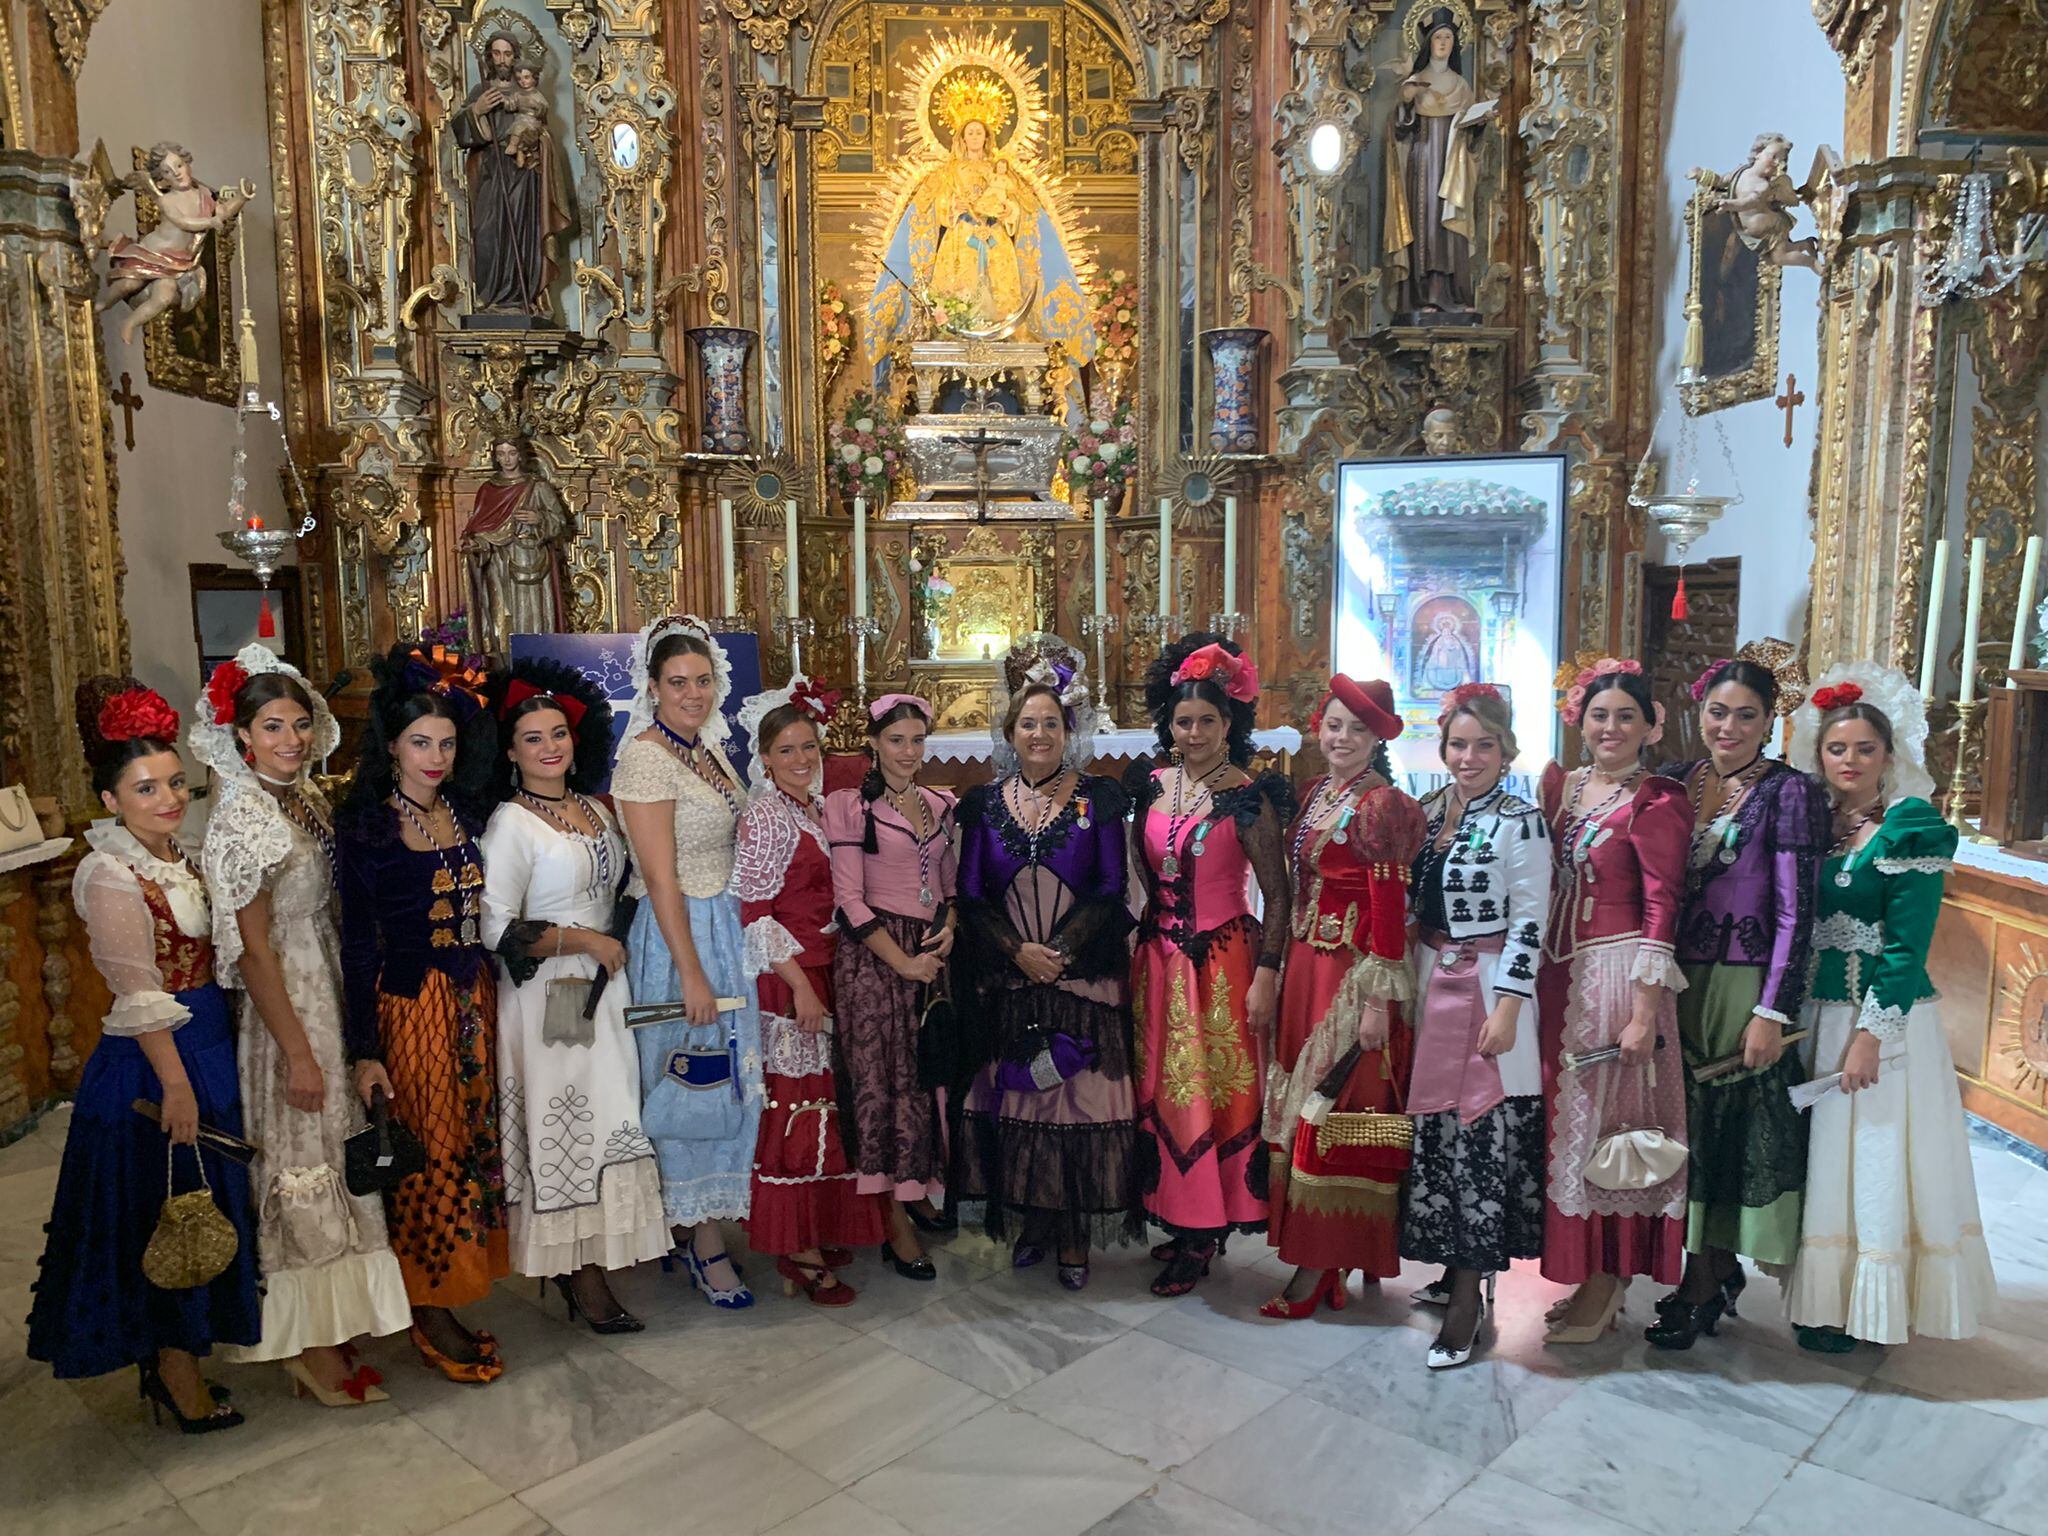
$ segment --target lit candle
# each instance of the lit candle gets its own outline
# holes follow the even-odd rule
[[[786,614],[791,620],[799,617],[798,543],[798,505],[796,499],[788,499],[785,504],[786,585]]]
[[[719,501],[722,614],[735,616],[738,611],[735,558],[735,545],[732,500],[722,497]]]
[[[1162,498],[1159,504],[1159,576],[1158,613],[1162,618],[1172,614],[1172,503],[1170,498]]]
[[[1963,644],[1961,682],[1958,700],[1960,704],[1971,704],[1976,697],[1975,677],[1979,646],[1979,635],[1982,605],[1986,539],[1980,536],[1971,540],[1968,591]]]
[[[1927,612],[1919,687],[1924,702],[1932,699],[1945,589],[1946,572],[1949,556],[1949,541],[1944,538],[1937,541],[1934,552],[1932,574],[1927,597]]]
[[[856,496],[853,505],[854,524],[853,547],[855,617],[864,618],[868,615],[867,530],[866,504],[863,497]]]
[[[258,515],[252,515],[247,520],[247,528],[251,531],[261,531],[264,527],[263,519]]]
[[[2008,673],[2019,670],[2025,666],[2025,644],[2030,614],[2033,606],[2043,541],[2042,535],[2030,536],[2026,545],[2013,635],[2008,661]]]
[[[1235,497],[1225,496],[1223,505],[1222,613],[1232,614],[1236,613],[1235,594],[1235,577],[1237,561],[1237,509]]]
[[[1106,501],[1098,496],[1093,502],[1094,613],[1098,616],[1107,613]]]

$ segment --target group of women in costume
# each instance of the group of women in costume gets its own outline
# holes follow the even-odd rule
[[[1416,1261],[1443,1269],[1414,1299],[1445,1310],[1429,1367],[1462,1365],[1480,1345],[1498,1273],[1521,1258],[1574,1289],[1551,1311],[1551,1343],[1590,1343],[1615,1326],[1631,1276],[1670,1284],[1647,1338],[1684,1349],[1734,1311],[1750,1261],[1781,1278],[1801,1343],[1818,1351],[1972,1333],[1992,1293],[1956,1086],[1924,965],[1955,836],[1928,804],[1922,701],[1888,668],[1842,668],[1801,704],[1752,661],[1718,662],[1695,686],[1704,758],[1651,772],[1663,724],[1638,664],[1605,660],[1581,671],[1563,701],[1587,761],[1546,771],[1534,803],[1507,788],[1519,748],[1502,692],[1480,683],[1447,694],[1438,727],[1447,783],[1418,803],[1394,784],[1385,746],[1404,729],[1387,684],[1334,677],[1310,725],[1327,771],[1304,789],[1251,765],[1258,671],[1237,644],[1205,633],[1167,647],[1145,682],[1161,753],[1117,781],[1090,774],[1096,720],[1078,652],[1052,635],[1025,636],[1005,658],[993,706],[998,776],[956,798],[919,782],[933,709],[905,693],[873,701],[864,781],[823,795],[822,729],[838,699],[799,677],[741,707],[751,784],[726,756],[726,653],[701,621],[669,616],[641,632],[620,746],[603,692],[572,668],[530,660],[487,674],[415,647],[384,658],[347,799],[331,812],[310,773],[339,743],[325,699],[261,645],[214,670],[186,741],[216,786],[197,859],[175,841],[188,804],[175,711],[128,679],[81,688],[79,725],[105,807],[73,890],[113,1005],[81,1081],[29,1329],[29,1352],[69,1378],[137,1365],[143,1394],[192,1433],[242,1422],[199,1358],[282,1362],[300,1391],[339,1407],[385,1396],[355,1341],[405,1331],[423,1364],[479,1384],[507,1368],[495,1339],[460,1316],[512,1272],[553,1282],[569,1314],[605,1334],[639,1329],[606,1277],[658,1258],[721,1309],[753,1304],[724,1224],[816,1305],[853,1302],[845,1270],[864,1245],[907,1281],[936,1277],[921,1237],[968,1220],[1080,1291],[1095,1251],[1161,1229],[1154,1294],[1186,1295],[1236,1234],[1264,1232],[1296,1273],[1262,1313],[1300,1319]],[[167,1291],[146,1278],[144,1256],[166,1196],[204,1187],[241,1242],[208,1283]],[[365,1144],[418,1144],[389,1179],[357,1178]],[[1798,703],[1788,760],[1766,755],[1775,721]]]

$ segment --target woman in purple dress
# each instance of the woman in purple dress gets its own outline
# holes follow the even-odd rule
[[[1686,1076],[1690,1170],[1686,1269],[1678,1292],[1664,1301],[1645,1337],[1658,1348],[1688,1349],[1700,1334],[1711,1335],[1746,1283],[1738,1254],[1780,1273],[1798,1256],[1808,1130],[1787,1089],[1804,1077],[1798,1053],[1783,1049],[1802,1007],[1820,864],[1828,839],[1828,808],[1816,780],[1765,754],[1782,687],[1771,671],[1747,659],[1714,663],[1693,687],[1708,757],[1663,771],[1688,788],[1694,821],[1675,953],[1687,981],[1676,1008]],[[1705,1065],[1735,1062],[1705,1084],[1693,1075]]]
[[[1021,639],[1004,660],[1004,700],[998,697],[997,763],[1011,771],[966,793],[957,811],[962,838],[959,895],[965,950],[955,973],[974,988],[963,1002],[966,1087],[954,1182],[959,1201],[985,1205],[988,1235],[1012,1240],[1012,1267],[1031,1268],[1056,1249],[1060,1284],[1076,1292],[1087,1284],[1092,1244],[1136,1241],[1143,1233],[1142,1196],[1137,1171],[1131,1025],[1124,984],[1128,972],[1124,793],[1116,783],[1078,770],[1094,751],[1094,713],[1074,648],[1049,635]]]

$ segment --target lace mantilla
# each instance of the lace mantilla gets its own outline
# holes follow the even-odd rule
[[[274,798],[247,776],[222,781],[220,799],[208,822],[200,861],[213,902],[213,930],[216,976],[224,987],[238,987],[237,964],[244,950],[238,915],[262,890],[266,879],[292,852],[291,827]]]
[[[1822,950],[1873,955],[1881,954],[1884,946],[1884,931],[1881,924],[1862,920],[1844,912],[1835,912],[1824,917],[1815,927],[1812,947],[1817,952]]]

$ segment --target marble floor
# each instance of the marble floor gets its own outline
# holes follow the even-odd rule
[[[1987,1145],[1975,1161],[2002,1301],[1982,1338],[1817,1360],[1795,1348],[1768,1281],[1751,1285],[1742,1318],[1686,1355],[1656,1354],[1640,1340],[1655,1288],[1637,1285],[1626,1330],[1587,1350],[1545,1350],[1540,1316],[1555,1292],[1526,1266],[1502,1284],[1498,1339],[1485,1363],[1435,1376],[1422,1369],[1433,1321],[1405,1303],[1419,1270],[1309,1323],[1267,1322],[1254,1311],[1283,1275],[1261,1241],[1240,1241],[1204,1287],[1180,1302],[1151,1299],[1142,1254],[1102,1262],[1082,1299],[1069,1298],[1047,1269],[1014,1276],[984,1240],[963,1235],[935,1254],[940,1281],[918,1286],[859,1262],[857,1305],[831,1313],[771,1291],[750,1314],[717,1314],[653,1265],[622,1279],[620,1294],[649,1324],[641,1335],[602,1341],[537,1300],[533,1282],[504,1285],[472,1321],[499,1335],[509,1374],[490,1388],[460,1388],[419,1367],[400,1340],[374,1345],[392,1401],[339,1412],[292,1400],[276,1368],[227,1369],[247,1426],[193,1441],[148,1423],[129,1376],[63,1385],[24,1359],[22,1328],[65,1123],[59,1113],[0,1157],[0,1528],[43,1536],[312,1536],[407,1533],[742,1536],[951,1536],[955,1533],[1422,1536],[1727,1536],[2048,1534],[2048,1174]]]

